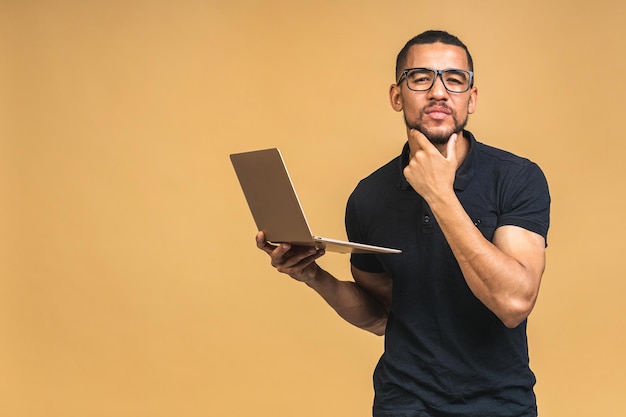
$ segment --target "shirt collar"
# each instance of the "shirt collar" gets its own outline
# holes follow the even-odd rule
[[[464,190],[467,186],[473,175],[474,171],[476,155],[476,141],[472,133],[464,129],[463,136],[469,140],[469,150],[463,162],[456,172],[454,187],[457,190]],[[407,181],[403,174],[404,168],[408,165],[410,153],[408,141],[404,145],[401,155],[398,159],[399,163],[399,175],[398,188],[402,190],[412,189],[410,185]]]

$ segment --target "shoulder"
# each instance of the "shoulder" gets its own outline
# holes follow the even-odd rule
[[[529,159],[515,154],[506,150],[501,149],[481,142],[475,142],[477,154],[477,157],[481,160],[489,160],[518,165],[523,166],[523,165],[534,164]]]
[[[402,157],[398,156],[383,165],[364,178],[359,181],[351,195],[351,199],[363,197],[364,198],[371,198],[372,193],[377,193],[384,192],[384,190],[397,189],[397,187],[402,178]]]
[[[545,176],[539,165],[527,158],[502,149],[479,142],[475,142],[476,150],[476,170],[480,173],[491,175],[496,175],[501,181],[517,183],[524,182],[532,178],[545,183]]]
[[[380,181],[387,182],[391,180],[397,180],[402,171],[401,162],[402,158],[401,156],[397,156],[380,167],[364,178],[360,181],[359,185],[363,184],[365,186],[372,185],[382,182]]]
[[[546,237],[549,226],[549,216],[551,199],[547,180],[541,168],[534,162],[529,159],[498,148],[480,143],[476,143],[475,181],[473,181],[472,191],[488,193],[497,208],[498,218],[498,226],[509,225],[521,227]],[[492,186],[485,189],[483,184],[491,184]]]

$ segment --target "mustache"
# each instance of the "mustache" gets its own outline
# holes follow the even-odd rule
[[[433,102],[426,106],[423,110],[424,113],[428,113],[432,110],[442,111],[442,110],[450,114],[454,113],[453,112],[453,108],[452,110],[445,102],[441,101],[439,102]]]

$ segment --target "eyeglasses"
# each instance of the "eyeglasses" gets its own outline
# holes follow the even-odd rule
[[[474,73],[468,70],[456,69],[437,70],[428,68],[410,68],[403,71],[396,84],[399,85],[405,77],[407,86],[410,90],[422,92],[430,90],[434,85],[439,75],[446,90],[453,93],[463,93],[469,90],[472,86]]]

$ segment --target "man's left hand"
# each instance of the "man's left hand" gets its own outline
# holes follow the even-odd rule
[[[412,153],[408,164],[403,171],[405,177],[414,190],[420,194],[427,202],[436,197],[440,197],[450,192],[453,192],[453,187],[456,171],[459,165],[456,152],[456,147],[458,135],[453,133],[448,141],[443,153],[434,145],[430,141],[426,136],[417,130],[413,129],[409,133],[409,141]]]

